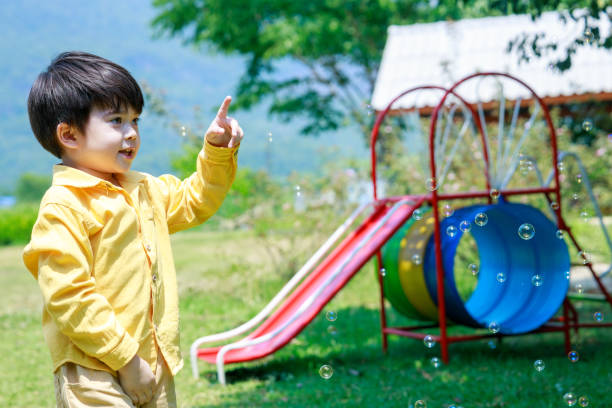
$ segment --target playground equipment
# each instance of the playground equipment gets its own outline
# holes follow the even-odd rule
[[[225,364],[254,360],[273,353],[294,338],[362,267],[371,257],[376,256],[379,272],[381,330],[384,351],[390,334],[422,339],[428,336],[440,343],[443,362],[448,363],[448,345],[454,342],[509,335],[558,331],[564,333],[566,353],[570,351],[570,330],[582,327],[612,327],[610,323],[579,323],[576,310],[568,297],[570,262],[565,234],[583,257],[606,301],[612,306],[612,299],[600,279],[612,266],[600,276],[594,270],[589,258],[579,245],[562,215],[559,161],[568,154],[558,152],[555,131],[547,108],[531,88],[520,80],[504,73],[480,73],[463,78],[448,89],[437,86],[421,86],[402,92],[378,115],[372,131],[371,150],[374,200],[359,207],[256,317],[235,329],[195,340],[190,351],[193,376],[198,377],[197,358],[216,364],[219,382],[225,384]],[[376,148],[379,131],[392,110],[393,105],[402,98],[414,96],[423,91],[442,95],[431,116],[428,141],[429,175],[426,193],[383,198],[377,196]],[[474,240],[477,250],[479,268],[477,285],[466,301],[458,291],[454,274],[458,248],[468,232]],[[529,188],[512,178],[527,155],[520,155],[521,148],[526,147],[537,117],[543,118],[545,132],[540,132],[539,148],[547,147],[551,151],[543,155],[548,163],[531,161],[539,185]],[[461,174],[461,164],[481,164],[474,181],[475,191],[445,191],[445,182],[453,174]],[[429,323],[407,327],[387,327],[384,298],[401,314]],[[544,197],[552,213],[549,218],[535,206],[509,201],[515,197]],[[456,323],[489,331],[451,337],[447,332],[448,319]],[[499,100],[497,135],[488,135],[485,111],[496,107],[495,97]],[[492,92],[480,99],[481,82],[488,79],[507,84],[504,92]],[[467,205],[441,216],[440,204],[452,201],[465,201]],[[506,108],[504,96],[509,94],[515,102],[507,132],[504,125]],[[251,330],[243,339],[220,346],[201,349],[204,344],[226,341]],[[611,251],[612,246],[593,195],[589,192]],[[372,213],[351,231],[351,227],[369,209]],[[474,156],[465,158],[470,152],[475,155],[476,140],[483,150]],[[422,331],[438,327],[439,334],[432,335]],[[540,169],[548,170],[549,176],[544,182]],[[562,305],[563,317],[552,318]],[[521,133],[519,125],[527,116]],[[469,134],[474,139],[470,145],[467,140]]]
[[[428,336],[440,343],[443,362],[448,362],[448,345],[454,342],[527,333],[563,332],[567,354],[570,351],[570,329],[578,330],[580,327],[612,327],[610,323],[578,323],[578,314],[567,295],[570,277],[568,250],[564,240],[565,233],[588,267],[605,300],[612,306],[612,298],[600,280],[612,266],[598,276],[588,255],[579,244],[562,215],[559,161],[571,154],[557,151],[556,133],[547,107],[531,87],[506,73],[479,73],[464,78],[446,90],[432,114],[429,133],[429,173],[427,201],[431,205],[433,231],[420,239],[428,245],[418,251],[398,251],[391,246],[382,249],[386,259],[377,253],[378,267],[398,272],[405,298],[417,310],[420,304],[435,305],[437,307],[437,319],[432,319],[430,306],[422,316],[438,322],[407,327],[388,327],[383,299],[388,298],[393,306],[401,312],[397,305],[397,280],[379,278],[383,348],[386,349],[389,334],[422,339]],[[440,192],[461,142],[466,125],[475,127],[474,135],[481,139],[484,189],[470,192]],[[537,149],[549,149],[548,160],[549,178],[544,182],[537,162],[531,162],[539,184],[535,187],[509,186],[522,159],[520,152],[525,147],[534,123],[540,113],[545,125],[547,140],[541,140]],[[461,239],[463,221],[475,240],[480,260],[478,285],[465,304],[457,292],[453,276],[455,250]],[[483,101],[493,109],[495,96],[489,87],[489,95],[479,95],[480,80],[490,78],[499,83],[502,78],[515,102],[508,131],[504,124],[506,107],[503,92],[498,92],[497,135],[489,135],[483,102],[469,104],[463,96],[469,94],[472,100]],[[435,87],[418,87],[401,93],[378,116],[372,132],[372,182],[376,186],[376,151],[374,148],[383,122],[397,100],[421,90]],[[552,212],[551,219],[531,206],[507,202],[510,197],[543,196]],[[472,327],[489,327],[489,333],[449,336],[447,332],[448,320]],[[485,202],[455,210],[452,216],[441,219],[440,208],[442,202],[474,199]],[[455,112],[461,109],[465,113],[462,128],[453,144],[449,145],[449,130],[456,121]],[[600,212],[587,180],[585,185],[612,254],[612,244],[603,223]],[[420,297],[413,301],[407,287],[421,286],[424,279],[428,291],[419,291]],[[523,115],[529,118],[518,133],[518,118]],[[438,327],[439,335],[431,335],[421,331]],[[563,307],[563,317],[551,319],[561,305]],[[582,165],[576,156],[583,180],[588,179]],[[486,225],[480,225],[478,220],[482,213],[486,220]],[[403,239],[400,231],[392,240]],[[405,249],[412,238],[406,236]],[[410,254],[421,261],[411,260]],[[521,133],[517,141],[514,134]]]

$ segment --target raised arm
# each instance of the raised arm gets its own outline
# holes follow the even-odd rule
[[[223,102],[205,134],[204,145],[197,158],[197,171],[183,181],[171,175],[164,175],[155,179],[166,213],[167,224],[170,233],[182,230],[200,224],[210,217],[218,210],[234,179],[237,166],[237,151],[244,134],[237,121],[227,115],[231,99],[228,95]]]

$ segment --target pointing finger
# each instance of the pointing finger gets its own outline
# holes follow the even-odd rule
[[[220,119],[226,119],[227,117],[229,107],[232,99],[231,96],[226,96],[226,97],[223,102],[218,111],[217,116]]]

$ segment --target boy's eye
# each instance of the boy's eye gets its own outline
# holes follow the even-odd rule
[[[135,125],[139,125],[138,124],[140,120],[140,118],[136,117],[138,118],[133,119],[132,123]]]
[[[110,119],[110,122],[114,124],[121,124],[121,117],[115,117]]]

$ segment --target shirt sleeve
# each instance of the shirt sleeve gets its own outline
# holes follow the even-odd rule
[[[212,216],[220,207],[235,177],[237,166],[237,154],[238,146],[231,148],[216,147],[206,141],[198,156],[197,163],[197,171],[183,181],[173,175],[164,175],[155,179],[160,190],[165,207],[169,232],[172,233],[198,225]]]
[[[117,319],[112,307],[104,296],[97,292],[95,280],[91,273],[93,256],[87,228],[82,215],[62,204],[48,204],[41,208],[37,221],[33,229],[31,242],[24,249],[24,263],[37,280],[42,292],[44,306],[61,332],[86,354],[98,359],[114,370],[118,370],[129,362],[137,352],[138,344],[126,331]]]

